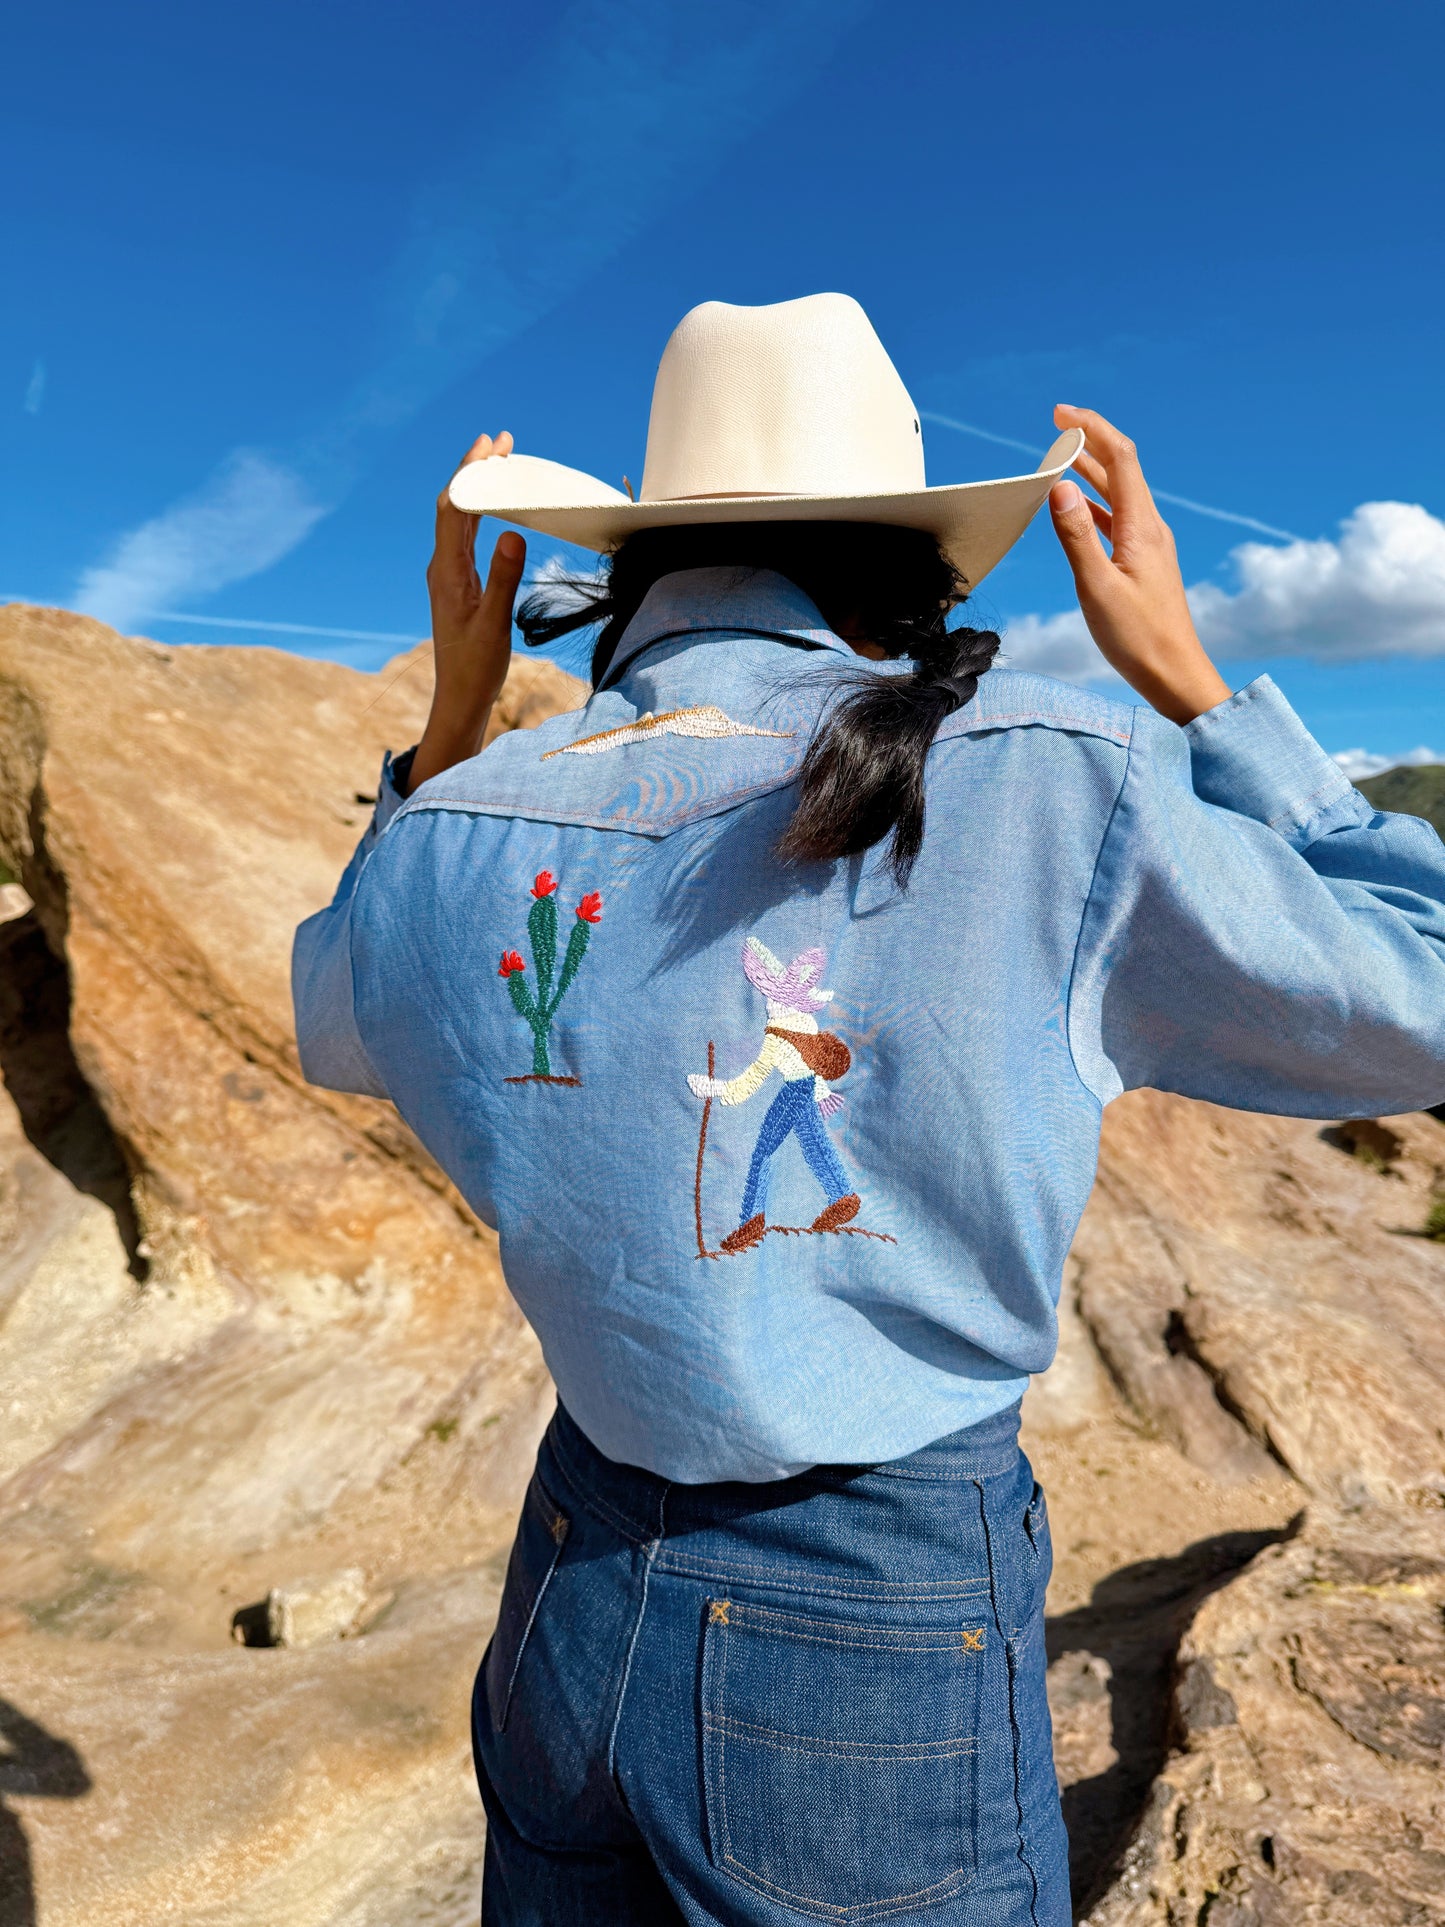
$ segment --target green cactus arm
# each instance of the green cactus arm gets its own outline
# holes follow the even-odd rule
[[[538,1014],[538,1009],[531,996],[521,972],[515,972],[506,978],[508,993],[518,1014],[530,1025],[535,1024]]]
[[[585,919],[577,918],[571,931],[563,963],[556,995],[551,1004],[551,1012],[555,1011],[569,988],[576,975],[590,940],[591,926]]]
[[[528,926],[537,978],[537,1003],[539,1010],[546,1011],[549,1005],[556,962],[557,940],[557,908],[554,894],[535,899],[528,917]]]

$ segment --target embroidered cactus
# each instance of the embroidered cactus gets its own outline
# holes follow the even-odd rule
[[[558,920],[556,900],[557,881],[546,869],[535,877],[528,923],[536,980],[535,994],[525,981],[526,965],[518,950],[504,952],[497,972],[505,981],[513,1006],[533,1032],[532,1078],[552,1080],[548,1038],[556,1012],[575,978],[590,941],[591,929],[602,917],[602,898],[598,891],[587,892],[576,907],[575,917],[560,968],[557,972]]]

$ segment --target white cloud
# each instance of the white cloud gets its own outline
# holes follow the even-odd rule
[[[232,455],[198,491],[121,538],[105,560],[84,572],[74,600],[78,609],[124,629],[146,613],[161,610],[180,596],[210,593],[269,567],[297,545],[327,510],[292,470],[256,451],[241,450]]]
[[[1347,660],[1392,653],[1429,656],[1445,653],[1445,523],[1417,504],[1383,501],[1362,504],[1343,522],[1338,540],[1296,540],[1278,547],[1246,542],[1231,553],[1240,587],[1232,592],[1212,584],[1197,584],[1190,592],[1191,606],[1205,647],[1221,656],[1297,654],[1324,660]]]
[[[22,405],[24,412],[35,417],[41,412],[47,383],[47,371],[44,361],[38,358],[35,362],[26,388]]]
[[[1104,660],[1091,637],[1081,612],[1076,608],[1046,618],[1031,614],[1009,621],[1003,635],[999,665],[1074,682],[1088,683],[1120,680]]]
[[[1445,752],[1437,752],[1422,746],[1408,752],[1394,756],[1382,755],[1357,748],[1336,753],[1334,759],[1353,783],[1393,768],[1428,766],[1445,764]]]
[[[1216,657],[1296,655],[1333,663],[1391,654],[1445,656],[1445,523],[1419,505],[1385,501],[1361,504],[1342,524],[1338,540],[1294,540],[1278,545],[1242,543],[1229,556],[1239,587],[1230,590],[1209,582],[1197,584],[1187,592],[1202,641]],[[1086,684],[1116,680],[1090,639],[1080,611],[1074,609],[1051,616],[1024,615],[1009,623],[1004,639],[1005,657],[1016,667]],[[1417,760],[1435,760],[1423,751]]]

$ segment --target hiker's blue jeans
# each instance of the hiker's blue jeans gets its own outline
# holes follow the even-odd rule
[[[498,1624],[474,1693],[474,1755],[489,1822],[482,1913],[485,1927],[646,1927],[658,1924],[915,1921],[934,1927],[1068,1927],[1067,1858],[1046,1709],[1043,1603],[1051,1559],[1043,1497],[1017,1444],[1017,1407],[895,1463],[869,1468],[822,1467],[778,1483],[676,1485],[604,1458],[560,1409],[543,1443],[510,1563]]]
[[[753,1152],[741,1206],[740,1223],[746,1223],[756,1211],[765,1207],[769,1163],[791,1134],[796,1134],[806,1162],[830,1203],[848,1194],[851,1186],[823,1126],[814,1094],[814,1080],[810,1077],[785,1082],[768,1108]]]

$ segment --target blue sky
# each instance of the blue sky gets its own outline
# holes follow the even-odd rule
[[[107,612],[129,629],[177,640],[266,640],[375,667],[395,643],[198,623],[287,624],[397,638],[426,633],[424,577],[434,496],[475,432],[510,427],[519,446],[618,479],[639,474],[655,360],[676,318],[703,298],[758,302],[841,288],[867,307],[922,410],[931,482],[1013,472],[1031,461],[937,416],[1042,447],[1055,399],[1099,407],[1135,436],[1158,488],[1286,533],[1272,537],[1180,506],[1169,510],[1206,633],[1236,683],[1268,666],[1331,751],[1445,755],[1445,400],[1438,87],[1445,23],[1437,9],[1231,5],[995,8],[841,0],[630,0],[563,5],[252,4],[238,11],[154,3],[121,11],[81,0],[66,9],[15,9],[6,30],[0,210],[9,297],[0,307],[0,592]],[[1083,678],[1095,673],[1050,529],[1040,520],[976,599],[1018,660]]]

